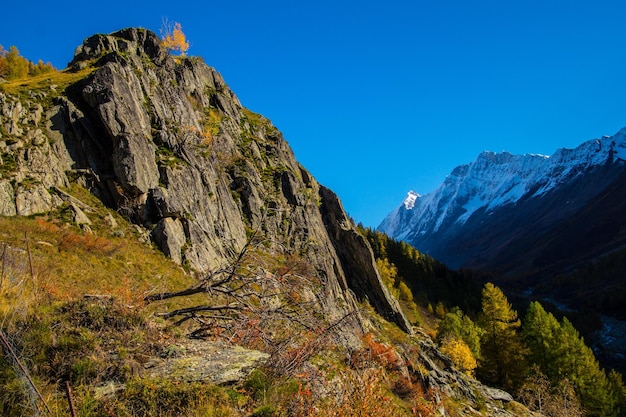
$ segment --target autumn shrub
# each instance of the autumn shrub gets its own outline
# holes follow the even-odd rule
[[[380,365],[387,369],[397,369],[402,365],[403,361],[401,357],[392,346],[376,341],[371,333],[367,333],[362,338],[363,348],[355,351],[351,354],[350,363],[353,368],[357,369],[369,367],[373,364]]]
[[[181,24],[177,22],[170,24],[168,21],[164,21],[161,30],[162,41],[161,42],[162,46],[169,51],[174,52],[178,52],[181,56],[185,56],[187,51],[189,48],[189,43],[186,39],[186,36],[182,30]]]
[[[89,233],[78,234],[73,231],[67,230],[62,233],[58,241],[58,246],[61,250],[68,251],[72,251],[81,248],[82,250],[104,256],[109,256],[121,249],[122,245],[115,243],[108,238],[96,236]]]
[[[450,357],[455,366],[462,372],[463,372],[470,376],[473,376],[474,371],[477,366],[477,362],[468,346],[462,339],[456,338],[445,338],[440,348],[442,353]]]

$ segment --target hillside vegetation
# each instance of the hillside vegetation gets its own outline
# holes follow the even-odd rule
[[[624,416],[624,390],[619,374],[603,372],[570,322],[558,321],[534,304],[523,325],[502,292],[491,284],[477,289],[464,273],[456,273],[411,247],[369,230],[359,230],[346,214],[337,195],[321,185],[297,161],[280,132],[267,119],[244,108],[217,72],[197,58],[172,57],[154,33],[130,28],[108,35],[93,35],[80,46],[69,69],[1,84],[0,105],[0,345],[1,415],[160,416],[495,416],[566,415]],[[562,362],[540,360],[551,355]]]
[[[149,303],[144,301],[148,296],[185,289],[198,281],[143,239],[145,235],[117,214],[107,209],[85,190],[75,186],[69,192],[88,207],[91,223],[87,232],[68,219],[65,208],[48,214],[29,217],[0,217],[0,249],[2,253],[2,272],[0,286],[2,332],[15,356],[7,351],[0,359],[0,383],[4,389],[0,409],[3,415],[71,415],[66,386],[70,387],[73,406],[80,416],[130,415],[276,416],[281,415],[303,416],[402,415],[434,415],[441,406],[451,415],[469,405],[430,380],[428,363],[419,351],[430,345],[424,336],[409,336],[380,318],[366,305],[361,312],[372,320],[370,330],[362,335],[362,345],[351,349],[341,348],[329,328],[309,328],[298,326],[303,320],[320,325],[324,321],[304,314],[284,324],[298,330],[276,336],[277,328],[257,322],[254,332],[239,335],[238,343],[270,352],[269,358],[254,371],[236,381],[216,386],[210,379],[193,382],[177,379],[175,371],[157,376],[149,371],[155,364],[177,359],[191,360],[191,341],[185,336],[197,328],[195,324],[182,324],[160,318],[161,313],[178,310],[198,304],[198,297],[177,297]],[[223,343],[237,336],[220,333],[202,337],[206,344]],[[487,408],[491,400],[474,387],[475,401]],[[306,296],[306,280],[293,287],[292,297]],[[240,316],[241,325],[251,326],[250,317]],[[282,337],[281,351],[272,348],[278,337]]]

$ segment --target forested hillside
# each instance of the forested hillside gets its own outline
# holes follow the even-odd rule
[[[411,288],[417,300],[439,319],[434,336],[441,349],[457,362],[458,368],[475,372],[481,381],[514,392],[532,408],[549,415],[587,415],[602,416],[623,415],[626,411],[626,395],[621,374],[613,370],[606,371],[602,369],[593,352],[569,320],[564,316],[560,322],[536,300],[524,306],[526,314],[521,318],[501,290],[489,282],[481,290],[476,286],[477,279],[467,271],[457,272],[451,270],[427,255],[422,254],[406,243],[393,240],[382,233],[366,228],[365,233],[371,243],[379,262],[393,279],[385,281],[402,297],[404,287]]]

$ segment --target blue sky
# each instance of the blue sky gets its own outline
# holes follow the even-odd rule
[[[374,227],[401,202],[409,188],[423,194],[433,191],[455,166],[472,161],[482,150],[551,154],[559,147],[574,147],[586,140],[615,133],[626,125],[626,1],[480,0],[326,1],[281,1],[137,2],[112,0],[105,2],[9,2],[3,6],[0,42],[6,48],[14,44],[27,59],[48,61],[63,69],[84,37],[136,25],[159,32],[163,18],[179,22],[191,43],[189,54],[201,56],[221,73],[245,106],[271,119],[293,148],[299,161],[323,184],[337,192],[349,214],[358,222]]]

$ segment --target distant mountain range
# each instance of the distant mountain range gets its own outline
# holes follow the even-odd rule
[[[385,218],[378,228],[392,237],[407,242],[451,267],[478,269],[492,273],[495,281],[504,287],[528,294],[536,291],[547,297],[572,305],[576,303],[605,307],[617,316],[626,318],[626,309],[609,302],[608,298],[626,299],[625,259],[626,251],[626,128],[613,135],[587,141],[574,149],[559,149],[551,156],[486,152],[481,153],[474,162],[457,167],[434,192],[423,196],[411,191],[400,205]],[[598,270],[576,285],[566,284],[594,265]],[[609,258],[616,259],[611,266],[597,267],[598,263]]]

